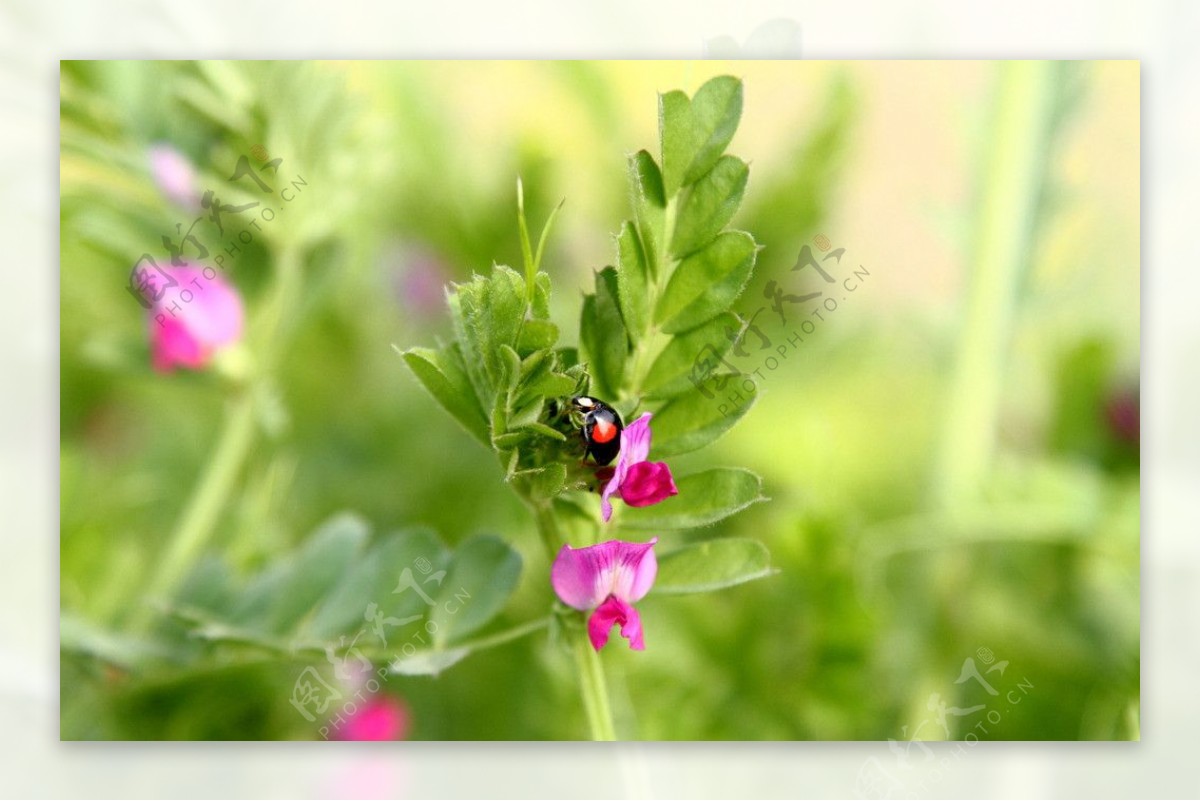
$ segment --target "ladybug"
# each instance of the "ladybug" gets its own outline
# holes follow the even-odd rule
[[[590,454],[598,465],[608,465],[618,454],[620,447],[620,434],[623,428],[623,423],[618,413],[609,405],[593,397],[587,396],[576,396],[571,401],[573,409],[582,416],[581,432],[585,447],[585,457]]]

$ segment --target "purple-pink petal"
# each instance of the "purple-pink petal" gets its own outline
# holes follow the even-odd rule
[[[630,603],[640,600],[650,589],[657,574],[657,562],[653,550],[657,537],[646,543],[636,543],[612,540],[593,546],[576,549],[564,544],[551,569],[551,583],[558,597],[567,605],[580,610],[593,609],[600,606],[609,595]]]
[[[598,651],[607,644],[612,626],[619,623],[621,635],[630,641],[630,649],[639,651],[644,650],[644,637],[639,614],[633,606],[611,595],[593,612],[588,621],[588,633],[591,644]]]
[[[209,267],[207,277],[204,270],[189,266],[165,268],[162,272],[168,277],[166,290],[152,305],[148,318],[153,354],[154,367],[159,370],[169,370],[177,366],[196,368],[204,366],[216,349],[237,341],[242,335],[244,313],[240,296],[221,274]]]
[[[630,469],[646,460],[649,454],[651,438],[650,420],[654,416],[648,411],[621,431],[621,446],[612,477],[601,492],[601,509],[603,522],[609,522],[612,514],[611,496],[620,491],[624,497],[623,487]]]
[[[204,365],[207,354],[200,344],[188,331],[184,323],[178,320],[166,319],[152,334],[152,367],[159,372],[168,372],[178,367],[197,369]]]
[[[161,192],[172,201],[184,206],[197,206],[199,198],[195,169],[186,157],[170,145],[158,144],[149,149],[149,158],[153,177]]]
[[[647,412],[623,429],[621,437],[620,459],[630,464],[646,461],[649,455],[651,439],[650,421],[653,417],[652,413]]]
[[[663,462],[640,462],[630,466],[624,481],[619,488],[621,496],[627,505],[637,507],[649,506],[660,502],[679,493],[668,465]]]

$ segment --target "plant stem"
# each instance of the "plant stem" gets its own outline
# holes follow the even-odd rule
[[[582,628],[579,632],[575,648],[576,663],[580,678],[584,705],[589,724],[592,739],[596,741],[615,741],[616,737],[602,664],[599,653],[593,648],[587,634],[586,628]]]
[[[599,741],[612,741],[616,739],[603,667],[599,655],[591,645],[585,626],[580,627],[574,650],[574,654],[581,686],[582,698],[592,738]],[[565,541],[550,504],[531,504],[539,532],[547,551],[551,563]]]
[[[150,600],[167,599],[177,588],[205,545],[222,509],[253,438],[255,423],[254,392],[244,387],[233,403],[217,445],[191,497],[167,546],[167,550],[150,583],[147,594]],[[145,631],[152,619],[153,607],[144,603],[135,615],[133,629]]]
[[[546,551],[548,560],[552,563],[565,541],[560,530],[552,508],[549,502],[545,503],[528,502],[534,514],[538,531]]]
[[[955,370],[945,410],[943,436],[933,485],[934,501],[944,508],[971,499],[981,486],[993,454],[1009,337],[1020,279],[1030,261],[1041,176],[1050,137],[1055,66],[1046,62],[1006,62],[999,67],[992,138],[981,174],[982,190],[975,226],[970,281]]]

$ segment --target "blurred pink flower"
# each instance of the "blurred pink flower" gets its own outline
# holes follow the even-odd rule
[[[348,717],[335,733],[335,739],[346,741],[381,741],[405,739],[409,731],[410,717],[408,709],[399,699],[389,695],[380,694],[372,697],[353,714]]]
[[[194,207],[198,205],[200,196],[196,186],[196,173],[192,164],[185,156],[172,146],[160,143],[152,146],[149,150],[149,157],[152,175],[159,189],[167,198],[180,205]]]
[[[551,570],[551,582],[557,596],[565,604],[581,611],[594,610],[588,620],[588,634],[592,645],[598,652],[608,641],[612,626],[619,623],[621,635],[630,641],[630,648],[639,651],[645,649],[640,617],[632,604],[642,599],[649,591],[657,575],[657,563],[653,548],[657,541],[657,537],[646,543],[636,543],[614,540],[576,550],[565,544],[557,556]]]
[[[406,312],[417,319],[430,320],[445,312],[445,288],[451,276],[448,266],[432,249],[420,244],[413,245],[394,242],[385,248],[381,262],[392,284],[395,296]]]
[[[611,496],[618,492],[627,505],[638,507],[653,505],[679,493],[669,468],[664,462],[648,463],[651,438],[650,421],[653,415],[647,412],[624,429],[621,434],[621,446],[614,472],[601,494],[601,508],[603,520],[608,523],[612,515]]]
[[[161,270],[167,286],[152,303],[148,317],[152,350],[153,368],[161,372],[168,372],[178,367],[197,369],[206,366],[217,349],[235,342],[241,337],[243,325],[243,307],[239,294],[213,267],[199,268],[185,265],[180,267],[168,267]]]
[[[1140,442],[1140,392],[1137,388],[1119,390],[1112,393],[1105,403],[1105,414],[1110,430],[1122,443],[1136,445]]]

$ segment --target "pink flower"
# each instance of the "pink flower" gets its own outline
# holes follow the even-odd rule
[[[179,267],[168,267],[160,270],[161,285],[156,286],[149,316],[153,367],[160,372],[168,372],[180,366],[195,369],[206,366],[216,349],[235,342],[241,337],[243,322],[243,309],[240,297],[234,288],[211,267],[202,269],[186,265]]]
[[[199,195],[196,185],[196,175],[194,167],[186,157],[170,145],[157,144],[148,149],[152,175],[159,189],[167,198],[180,205],[194,207],[199,204]]]
[[[669,468],[664,462],[648,463],[651,438],[650,421],[653,415],[647,412],[624,429],[621,434],[621,447],[613,475],[601,493],[601,507],[603,520],[608,523],[612,514],[610,496],[618,492],[627,505],[638,507],[653,505],[679,493]]]
[[[644,650],[644,643],[640,617],[633,605],[647,594],[654,582],[657,572],[657,562],[653,549],[658,537],[646,543],[636,543],[614,540],[576,550],[565,544],[557,556],[551,570],[551,582],[557,596],[565,604],[581,611],[594,610],[588,620],[588,634],[592,645],[598,652],[608,641],[612,626],[619,623],[621,635],[629,640],[631,649]]]
[[[335,739],[346,741],[379,741],[404,739],[408,734],[410,718],[407,708],[399,699],[386,695],[376,695],[367,700],[366,703],[349,716],[334,734]]]

